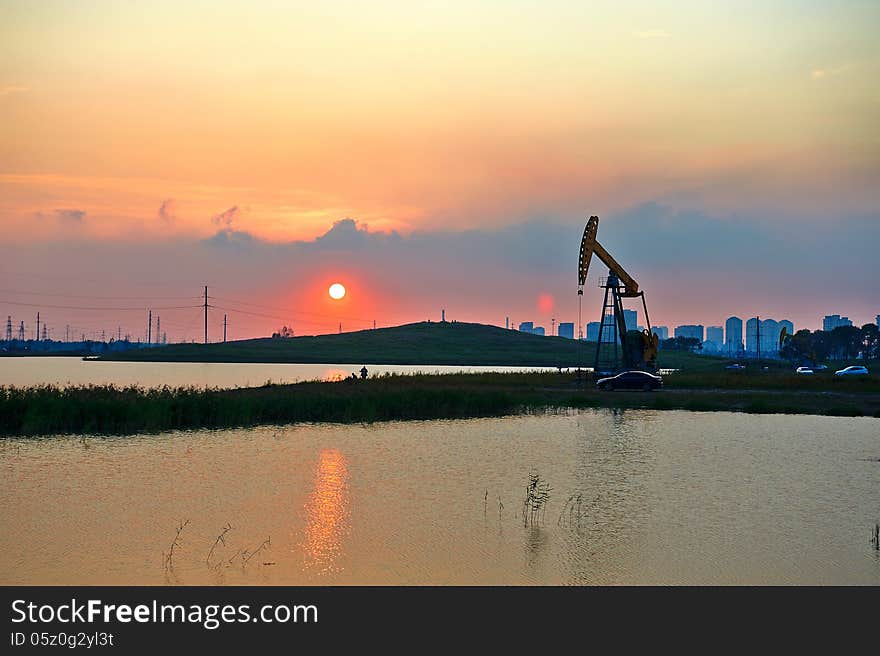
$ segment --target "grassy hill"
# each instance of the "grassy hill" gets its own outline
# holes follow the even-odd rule
[[[557,337],[543,337],[488,325],[453,322],[422,322],[389,328],[345,333],[280,339],[266,338],[211,344],[180,344],[108,354],[102,360],[151,361],[375,364],[562,367],[592,366],[596,344]],[[718,359],[677,352],[662,352],[658,362],[664,368],[718,366]]]

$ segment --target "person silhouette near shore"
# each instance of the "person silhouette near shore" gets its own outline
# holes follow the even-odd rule
[[[367,366],[363,366],[360,372],[361,379],[366,379],[368,375],[368,371],[366,367]]]

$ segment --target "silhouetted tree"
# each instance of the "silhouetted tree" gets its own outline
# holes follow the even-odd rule
[[[696,350],[702,350],[702,344],[698,338],[677,336],[677,337],[665,339],[660,344],[661,349],[670,350],[693,352]]]
[[[861,350],[861,340],[862,334],[860,329],[853,326],[838,326],[829,333],[831,356],[838,359],[849,359],[857,357]]]
[[[862,326],[860,330],[860,340],[862,349],[863,357],[867,359],[875,359],[880,358],[880,329],[875,323],[870,323]]]

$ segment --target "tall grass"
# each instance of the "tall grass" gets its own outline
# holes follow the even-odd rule
[[[21,436],[56,434],[127,434],[201,428],[216,428],[308,422],[367,422],[392,420],[488,417],[561,408],[589,408],[594,407],[711,410],[877,416],[880,412],[880,395],[875,381],[835,381],[837,394],[828,394],[811,379],[773,390],[725,388],[710,378],[699,389],[675,388],[670,375],[667,389],[659,393],[600,392],[590,385],[580,386],[572,374],[536,373],[505,373],[381,376],[365,380],[328,383],[310,382],[228,390],[188,387],[145,388],[96,385],[73,387],[41,386],[26,388],[0,387],[0,436]]]

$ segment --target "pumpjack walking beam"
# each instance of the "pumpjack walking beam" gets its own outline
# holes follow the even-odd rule
[[[604,330],[605,310],[607,303],[607,295],[610,289],[613,299],[614,320],[621,345],[625,344],[626,329],[622,311],[621,298],[641,298],[643,306],[647,328],[643,335],[643,358],[646,363],[652,364],[656,356],[659,339],[652,333],[644,292],[639,289],[639,285],[597,240],[599,216],[591,216],[586,224],[581,242],[579,258],[578,282],[579,286],[578,293],[582,297],[582,289],[586,281],[593,253],[609,268],[609,277],[603,286],[606,288],[606,302],[603,306],[602,322],[600,332]],[[598,350],[601,344],[597,348],[597,365],[598,363]],[[635,363],[626,363],[632,367]],[[625,347],[622,352],[627,353]]]

